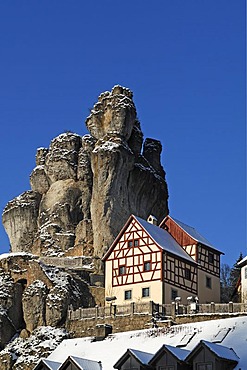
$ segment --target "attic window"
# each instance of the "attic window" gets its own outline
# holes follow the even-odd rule
[[[143,270],[146,271],[150,271],[151,269],[151,265],[150,261],[146,261],[148,262],[144,262]]]
[[[135,247],[139,245],[139,240],[137,239],[133,240],[129,240],[128,242],[128,246],[129,248],[135,246]]]
[[[213,370],[213,367],[212,362],[206,362],[208,363],[203,363],[197,364],[197,365],[196,369],[199,370]]]
[[[209,263],[213,264],[214,262],[214,254],[212,252],[208,252],[208,259]]]
[[[187,268],[185,268],[185,279],[187,280],[191,280],[191,270]]]
[[[119,269],[119,275],[124,275],[126,271],[126,270],[125,266],[120,266]]]

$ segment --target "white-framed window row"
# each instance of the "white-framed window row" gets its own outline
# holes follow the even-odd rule
[[[141,293],[141,297],[144,298],[149,298],[150,296],[150,287],[144,287],[143,289],[142,287]],[[132,298],[132,290],[130,289],[126,290],[124,290],[124,300],[127,301],[132,300],[133,296]]]

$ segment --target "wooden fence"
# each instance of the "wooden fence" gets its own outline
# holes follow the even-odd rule
[[[162,319],[176,316],[177,315],[206,314],[222,314],[247,313],[247,304],[241,303],[235,303],[231,302],[222,304],[212,302],[209,304],[199,304],[195,306],[187,305],[182,305],[175,302],[168,304],[160,305],[151,301],[146,303],[132,303],[124,305],[116,305],[111,303],[104,307],[97,306],[93,308],[80,308],[76,310],[68,309],[68,320],[74,320],[98,318],[117,317],[131,315],[148,315]]]

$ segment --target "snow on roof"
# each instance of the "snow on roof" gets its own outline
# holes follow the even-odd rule
[[[230,348],[203,340],[200,342],[203,343],[214,353],[220,358],[239,362],[239,358],[233,350],[234,349]]]
[[[172,218],[182,229],[194,239],[199,242],[208,246],[214,248],[209,241],[200,234],[195,228],[184,223],[174,218]]]
[[[183,361],[189,354],[191,352],[188,350],[183,349],[168,345],[164,344],[155,354],[151,360],[150,363],[151,365],[158,355],[159,358],[160,352],[161,354],[163,350],[166,349],[178,359]]]
[[[247,264],[247,256],[245,257],[240,261],[236,264],[239,264],[237,265],[241,267]]]
[[[167,231],[136,216],[134,216],[135,218],[147,232],[156,243],[164,250],[173,254],[189,261],[193,263],[195,263],[195,262],[189,255],[176,241]]]
[[[215,250],[217,250],[211,243],[198,232],[195,228],[188,225],[170,216],[169,216],[172,220],[180,226],[187,234],[200,243],[201,243]]]
[[[232,348],[239,358],[237,369],[247,370],[247,353],[246,349],[247,335],[247,316],[239,317],[186,324],[174,326],[169,329],[164,328],[156,329],[149,329],[113,334],[109,336],[103,341],[92,342],[92,338],[77,338],[64,340],[51,354],[48,358],[50,360],[64,362],[68,355],[75,356],[102,361],[102,366],[103,370],[112,370],[114,365],[128,348],[133,348],[136,350],[151,353],[156,353],[160,346],[167,345],[176,347],[179,342],[182,335],[189,333],[196,332],[192,339],[184,348],[190,351],[194,349],[201,340],[211,341],[217,332],[223,328],[231,328],[230,333],[222,340],[222,345],[229,348]]]
[[[164,347],[166,347],[169,352],[170,352],[176,357],[180,360],[185,360],[185,359],[188,355],[190,352],[191,351],[187,350],[176,347],[168,345],[164,345]]]
[[[137,350],[133,349],[129,349],[130,352],[143,364],[148,364],[151,359],[153,356],[153,354]]]
[[[70,357],[81,369],[86,370],[101,370],[102,367],[100,362],[94,361],[95,360],[90,360],[83,358],[74,356],[70,356]]]
[[[35,366],[38,367],[38,366],[41,362],[47,366],[50,370],[58,370],[61,365],[61,363],[53,361],[46,359],[41,359],[39,363]]]

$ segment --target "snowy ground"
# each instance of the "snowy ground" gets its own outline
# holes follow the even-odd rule
[[[191,350],[203,339],[227,347],[232,348],[240,359],[236,369],[247,370],[247,316],[233,318],[200,322],[175,326],[165,333],[158,329],[144,330],[120,333],[111,335],[103,341],[99,342],[92,342],[92,338],[81,338],[64,340],[48,358],[54,361],[62,362],[70,355],[102,362],[103,370],[110,370],[117,361],[125,352],[129,348],[144,351],[152,354],[156,353],[163,344],[175,346],[180,346],[184,349]]]

